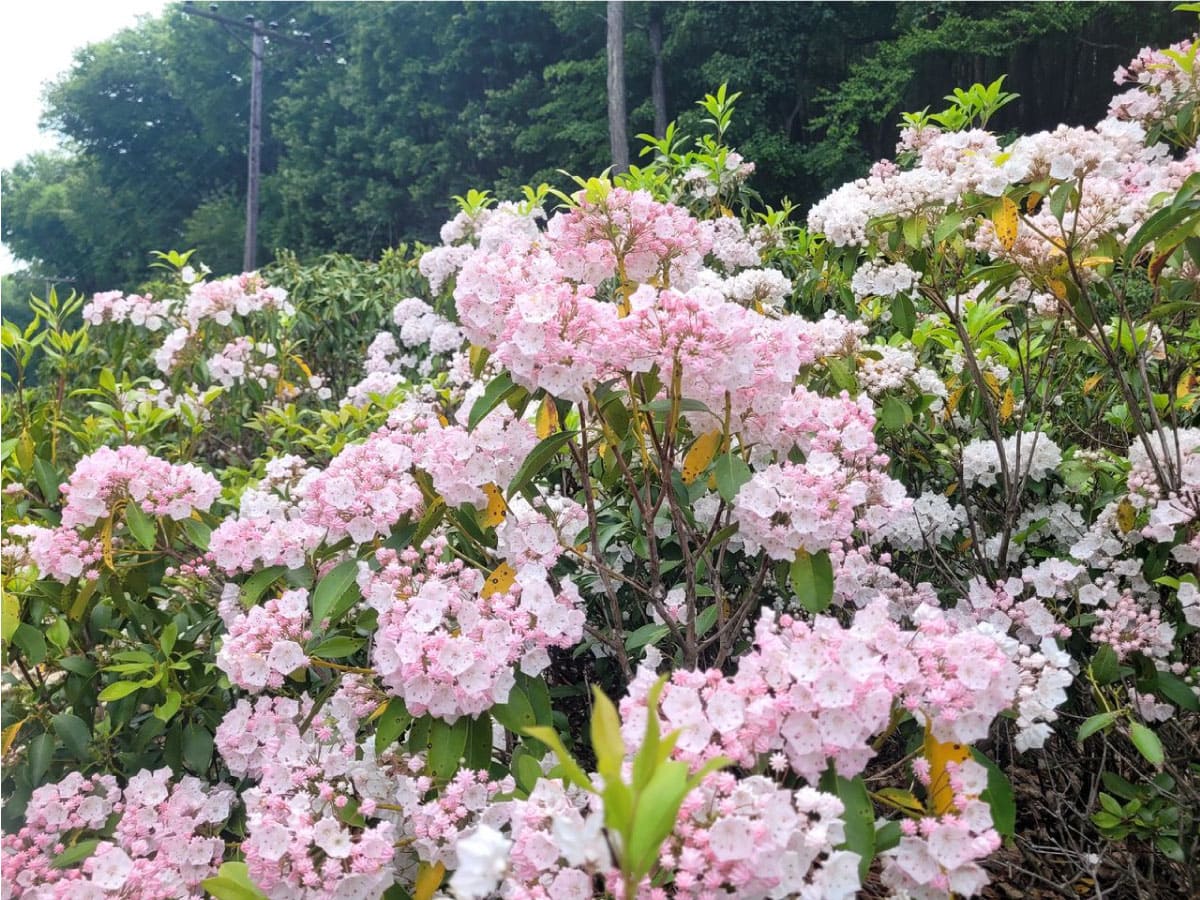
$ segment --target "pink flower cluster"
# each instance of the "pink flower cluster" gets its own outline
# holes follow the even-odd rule
[[[60,527],[52,528],[29,524],[20,524],[9,527],[9,535],[23,541],[23,557],[36,565],[42,575],[64,583],[81,575],[90,580],[98,579],[100,572],[100,564],[103,558],[103,541],[99,536],[87,537],[72,529]],[[113,537],[113,549],[120,547],[120,537]]]
[[[62,492],[67,501],[62,512],[62,526],[66,528],[88,528],[112,513],[115,505],[122,500],[134,501],[147,515],[168,517],[177,521],[187,518],[195,511],[207,511],[220,494],[220,483],[214,478],[193,464],[174,465],[151,455],[143,447],[127,445],[114,450],[104,447],[80,460]]]
[[[376,552],[377,571],[362,563],[358,583],[364,597],[380,614],[371,660],[383,683],[416,715],[427,713],[452,722],[462,715],[473,716],[506,701],[514,681],[512,665],[519,661],[523,672],[537,676],[549,663],[548,647],[570,647],[581,639],[584,618],[581,598],[571,581],[563,579],[559,588],[552,587],[545,570],[529,564],[517,572],[515,585],[509,590],[484,590],[483,575],[458,561],[442,562],[446,540],[440,538],[423,546],[422,551],[382,549]]]
[[[235,314],[241,318],[260,311],[278,311],[287,314],[293,313],[294,309],[287,299],[287,292],[282,288],[269,285],[259,273],[254,272],[217,280],[198,282],[191,287],[181,309],[182,317],[191,331],[195,331],[202,321],[210,319],[219,325],[229,326]]]
[[[511,794],[516,786],[511,775],[497,781],[485,770],[461,769],[438,792],[434,799],[423,800],[434,787],[433,779],[426,775],[414,777],[401,776],[396,798],[406,811],[405,836],[412,838],[412,848],[423,862],[441,863],[451,870],[458,867],[456,845],[463,834],[481,824],[497,826],[508,820],[506,804],[498,800],[498,796]]]
[[[994,717],[1013,704],[1020,682],[1019,671],[989,632],[973,627],[956,628],[951,619],[933,607],[918,608],[915,629],[903,629],[889,617],[886,601],[877,601],[858,612],[851,627],[845,629],[833,618],[820,616],[811,624],[765,610],[755,629],[755,649],[741,658],[737,673],[675,671],[662,693],[659,710],[665,730],[681,729],[675,755],[696,766],[721,754],[750,769],[761,756],[781,751],[792,769],[814,784],[831,760],[843,777],[852,777],[863,770],[874,753],[869,740],[886,727],[895,701],[932,724],[937,739],[970,743],[984,738]],[[641,668],[621,706],[626,742],[636,742],[645,725],[647,693],[656,679],[652,670]]]
[[[1127,66],[1119,67],[1114,74],[1114,82],[1119,85],[1132,84],[1133,88],[1114,97],[1109,107],[1109,115],[1118,119],[1138,122],[1148,129],[1159,124],[1172,126],[1177,115],[1185,105],[1200,96],[1200,73],[1192,66],[1184,66],[1161,49],[1145,48]],[[1190,38],[1176,43],[1169,48],[1173,53],[1187,58],[1200,38],[1194,35]]]
[[[231,682],[244,689],[254,693],[267,689],[277,690],[282,687],[285,677],[296,670],[307,666],[309,661],[302,645],[313,636],[309,625],[308,592],[303,589],[286,591],[277,599],[270,599],[264,604],[245,611],[241,609],[236,585],[227,597],[223,597],[221,611],[227,633],[216,656],[217,666],[228,675]]]
[[[44,785],[33,792],[28,808],[25,828],[3,838],[4,878],[14,898],[136,897],[154,900],[205,896],[199,883],[216,873],[226,847],[219,834],[229,817],[234,794],[230,787],[208,785],[189,775],[173,785],[169,768],[151,772],[145,769],[132,777],[123,792],[112,776],[93,776],[90,780],[74,773],[57,784]],[[90,833],[102,837],[93,854],[79,864],[63,868],[52,866],[53,860],[66,849],[65,838],[81,839]],[[108,838],[108,821],[115,814],[118,818]]]
[[[216,746],[233,775],[259,779],[259,785],[244,791],[247,836],[241,847],[252,879],[267,895],[315,899],[329,897],[377,897],[394,882],[395,825],[389,821],[357,826],[347,823],[342,814],[352,799],[361,799],[360,809],[371,812],[380,774],[367,744],[360,748],[356,740],[360,709],[357,681],[343,684],[302,734],[299,725],[312,714],[312,700],[260,697],[252,706],[244,699],[226,714],[216,733]]]
[[[96,327],[106,322],[120,323],[125,322],[154,331],[158,331],[170,317],[173,304],[169,301],[156,301],[149,295],[125,295],[118,291],[97,293],[83,308],[82,315],[84,321]]]
[[[244,501],[240,517],[227,519],[213,533],[210,546],[218,565],[228,574],[252,570],[256,564],[298,566],[322,541],[335,542],[347,537],[359,545],[387,535],[398,522],[423,511],[426,500],[416,479],[417,469],[428,475],[436,492],[450,505],[472,504],[481,509],[487,504],[486,484],[507,485],[537,440],[535,430],[504,405],[492,412],[470,431],[459,425],[440,426],[432,407],[412,400],[394,410],[387,424],[360,443],[347,446],[322,470],[309,470],[293,479],[284,498],[268,502],[261,490],[253,494],[256,503],[249,509]]]
[[[988,882],[987,873],[977,862],[996,851],[1002,842],[994,828],[989,805],[978,797],[987,788],[987,770],[972,759],[959,764],[952,763],[947,766],[953,797],[953,810],[942,815],[926,817],[916,821],[907,818],[901,824],[903,834],[897,847],[884,852],[883,882],[899,895],[921,900],[940,900],[950,893],[967,897],[978,895]],[[919,777],[929,786],[928,767],[915,766]]]
[[[558,779],[540,778],[526,800],[515,800],[505,805],[509,835],[502,834],[497,826],[484,823],[460,839],[457,846],[458,867],[450,881],[451,892],[460,900],[479,900],[497,895],[507,900],[591,900],[595,895],[592,882],[597,874],[605,878],[606,888],[615,894],[621,887],[602,828],[603,814],[598,798],[567,787]]]
[[[664,284],[697,267],[710,248],[710,242],[696,220],[680,207],[655,201],[648,192],[612,188],[600,199],[588,200],[581,191],[575,198],[579,206],[550,220],[546,231],[554,246],[554,257],[568,277],[575,281],[596,285],[621,273],[629,280],[645,283],[659,277]]]
[[[30,525],[15,525],[10,530],[11,535],[25,539],[27,553],[44,575],[65,583],[81,575],[91,579],[97,578],[104,551],[103,540],[99,535],[85,533],[114,513],[122,502],[135,504],[149,516],[183,520],[197,510],[207,511],[220,494],[220,485],[213,477],[191,464],[174,465],[151,455],[142,447],[127,445],[114,450],[103,447],[79,461],[68,483],[61,487],[65,502],[59,527],[52,528]],[[115,549],[123,545],[120,536],[111,537],[111,546]]]
[[[756,900],[782,896],[812,900],[838,900],[855,896],[860,886],[858,854],[833,848],[844,841],[843,804],[836,796],[805,787],[794,791],[783,788],[767,777],[755,776],[739,779],[726,771],[709,777],[684,799],[674,832],[664,845],[660,860],[665,869],[674,872],[674,897],[698,900],[727,895]]]
[[[791,561],[800,549],[813,554],[828,549],[833,543],[847,541],[856,528],[869,533],[888,522],[894,515],[907,509],[908,502],[903,486],[877,470],[856,471],[845,468],[837,457],[825,451],[813,451],[804,463],[770,465],[755,474],[740,490],[734,500],[734,517],[740,524],[739,535],[751,552],[763,551],[773,559]]]

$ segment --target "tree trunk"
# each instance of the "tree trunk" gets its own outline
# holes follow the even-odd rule
[[[629,166],[629,156],[626,119],[624,57],[624,13],[622,0],[607,0],[607,89],[610,142],[614,174],[625,172]]]
[[[651,5],[649,17],[649,40],[653,62],[651,86],[652,103],[654,112],[654,121],[653,132],[655,137],[662,138],[665,134],[667,123],[667,104],[663,60],[663,13],[660,5]]]

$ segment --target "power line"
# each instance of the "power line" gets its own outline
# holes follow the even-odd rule
[[[259,198],[259,185],[261,170],[263,65],[267,43],[278,43],[316,52],[332,51],[332,40],[324,40],[320,45],[314,44],[311,34],[290,35],[279,33],[277,22],[267,22],[248,14],[241,22],[218,14],[216,4],[210,4],[208,10],[200,10],[190,2],[185,2],[181,10],[184,14],[214,21],[243,46],[247,46],[230,28],[251,33],[251,87],[245,239],[243,261],[244,272],[256,269]]]

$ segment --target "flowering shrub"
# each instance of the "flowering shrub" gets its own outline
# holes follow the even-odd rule
[[[345,274],[284,259],[272,273],[211,280],[176,253],[161,255],[172,279],[147,294],[97,294],[68,328],[77,300],[47,299],[28,334],[3,326],[19,379],[4,400],[5,875],[15,896],[416,897],[849,897],[866,888],[911,897],[981,894],[1003,855],[1030,854],[1029,823],[1046,812],[1029,772],[1059,783],[1050,830],[1077,877],[1195,892],[1195,774],[1200,566],[1200,189],[1193,40],[1139,57],[1117,80],[1134,84],[1100,124],[1002,140],[982,127],[1007,96],[997,83],[957,92],[949,111],[907,115],[897,155],[814,206],[803,230],[788,210],[753,212],[745,182],[754,168],[723,143],[736,98],[723,88],[702,102],[714,130],[684,154],[676,137],[648,143],[646,167],[505,203],[472,190],[433,248],[399,266],[390,312],[360,301],[362,331],[336,349],[307,329],[317,314],[271,277],[315,297]],[[19,381],[35,341],[52,348],[41,394]],[[363,358],[328,383],[304,357],[332,367],[349,346]],[[1139,860],[1113,875],[1117,853]]]

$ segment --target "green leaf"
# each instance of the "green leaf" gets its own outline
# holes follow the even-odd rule
[[[159,641],[164,657],[169,657],[176,644],[178,637],[178,627],[173,620],[164,627],[161,635]]]
[[[184,728],[182,753],[184,761],[192,771],[198,774],[204,774],[208,769],[212,760],[214,742],[212,733],[202,725],[191,723]]]
[[[81,717],[68,713],[60,713],[52,718],[51,723],[54,730],[64,745],[77,760],[87,759],[91,735],[87,725]]]
[[[877,830],[875,839],[876,851],[882,853],[898,846],[902,835],[901,825],[899,821],[887,821]]]
[[[47,503],[53,504],[58,500],[61,477],[56,467],[50,462],[38,456],[33,465],[35,477],[41,492]]]
[[[823,550],[814,555],[800,549],[790,568],[790,581],[792,588],[804,609],[815,614],[825,611],[832,602],[834,583],[832,564],[828,552]]]
[[[913,414],[911,408],[906,402],[898,397],[888,394],[883,401],[880,419],[885,428],[891,431],[898,431],[913,423]]]
[[[679,809],[689,790],[687,764],[679,761],[668,761],[659,766],[639,796],[634,814],[628,849],[628,863],[636,874],[643,875],[649,872],[657,860],[662,843],[674,829]]]
[[[592,745],[597,761],[597,769],[607,782],[617,781],[621,780],[621,769],[625,754],[625,746],[621,734],[620,720],[615,707],[610,699],[597,687],[593,685],[593,707],[591,716],[590,729]],[[650,715],[656,714],[652,710]]]
[[[182,700],[182,696],[180,692],[173,689],[166,690],[166,697],[162,704],[156,705],[153,710],[153,713],[156,718],[164,722],[169,721],[178,711],[181,705]]]
[[[842,847],[860,856],[859,870],[861,881],[866,881],[876,850],[876,833],[874,821],[874,809],[869,794],[861,775],[850,780],[836,775],[835,794],[842,800],[845,810],[843,814],[845,841]]]
[[[207,551],[210,543],[212,529],[205,523],[192,518],[187,518],[182,521],[182,525],[183,529],[193,544],[201,551]]]
[[[362,639],[358,639],[343,635],[338,635],[326,639],[309,652],[310,656],[326,659],[335,659],[350,656],[359,650],[364,643]]]
[[[971,752],[975,761],[986,768],[988,773],[988,785],[981,797],[990,807],[994,826],[999,834],[1009,838],[1015,834],[1016,820],[1016,808],[1014,792],[1010,781],[1001,769],[990,759],[976,748],[972,747]]]
[[[1130,739],[1136,748],[1147,761],[1157,768],[1162,767],[1165,758],[1164,750],[1160,740],[1154,732],[1140,722],[1130,722]]]
[[[256,573],[243,584],[241,590],[241,599],[244,606],[249,607],[254,606],[271,585],[288,571],[287,567],[282,565],[276,565],[263,570]]]
[[[27,752],[29,780],[32,785],[36,786],[40,784],[43,777],[47,771],[53,758],[55,743],[53,736],[48,733],[44,732],[35,737],[29,742]]]
[[[1096,732],[1108,729],[1116,720],[1120,714],[1117,710],[1095,714],[1082,723],[1077,732],[1077,741],[1081,742]]]
[[[439,778],[448,779],[458,770],[466,747],[470,720],[465,717],[459,717],[452,726],[439,719],[433,720],[430,726],[430,748],[428,760],[431,771]]]
[[[925,222],[919,217],[911,217],[904,220],[902,226],[902,232],[906,244],[913,248],[920,248],[925,232]]]
[[[727,503],[731,503],[743,485],[751,479],[752,475],[750,468],[739,456],[731,451],[718,458],[715,469],[718,492]]]
[[[468,737],[465,752],[465,764],[467,768],[478,770],[489,770],[492,761],[493,739],[492,718],[487,711],[478,716],[469,720]]]
[[[99,693],[98,698],[101,702],[108,702],[121,699],[133,693],[139,689],[141,685],[135,682],[127,681],[117,681],[107,686]]]
[[[911,338],[916,324],[916,311],[912,300],[906,293],[895,296],[892,306],[892,322],[904,337]]]
[[[962,214],[958,212],[951,212],[945,215],[935,230],[934,235],[934,239],[935,243],[941,243],[957,231],[961,225],[963,220]]]
[[[655,644],[669,633],[669,628],[664,624],[650,622],[640,627],[628,635],[625,642],[626,649],[632,651],[647,645]]]
[[[510,498],[521,490],[550,463],[568,441],[576,435],[578,431],[562,431],[551,435],[538,443],[524,460],[508,487],[505,498]]]
[[[55,857],[50,864],[53,869],[65,869],[76,865],[91,857],[100,842],[98,838],[80,841],[69,847]]]
[[[380,716],[378,722],[375,726],[375,756],[379,755],[398,740],[412,722],[412,715],[399,697],[394,697],[388,701],[387,707]]]
[[[518,752],[514,753],[514,762],[513,773],[519,787],[527,792],[531,792],[543,775],[540,763],[532,754],[522,748],[518,748]]]
[[[490,382],[484,392],[474,404],[469,414],[467,426],[469,431],[474,429],[478,423],[508,397],[522,388],[512,382],[510,375],[506,372],[502,372]]]
[[[1200,700],[1186,683],[1171,672],[1157,671],[1155,677],[1155,683],[1159,693],[1181,709],[1192,712],[1200,712]]]
[[[257,888],[249,877],[247,864],[243,862],[226,862],[220,867],[218,875],[204,880],[201,886],[216,900],[266,900],[266,896]]]
[[[136,502],[132,500],[125,505],[125,517],[128,528],[140,545],[147,550],[153,549],[156,542],[156,520],[147,515]]]
[[[336,620],[338,608],[343,613],[360,598],[356,582],[358,571],[358,562],[352,558],[340,563],[327,573],[318,583],[312,595],[312,619],[314,627],[322,629],[326,627],[322,624],[328,619],[331,623]]]
[[[1098,685],[1107,685],[1120,679],[1120,668],[1119,661],[1112,646],[1106,643],[1099,648],[1090,665],[1093,677]]]
[[[522,734],[528,728],[538,723],[531,703],[526,693],[519,685],[515,685],[510,691],[507,702],[492,707],[491,712],[494,718],[506,729],[516,734]]]

